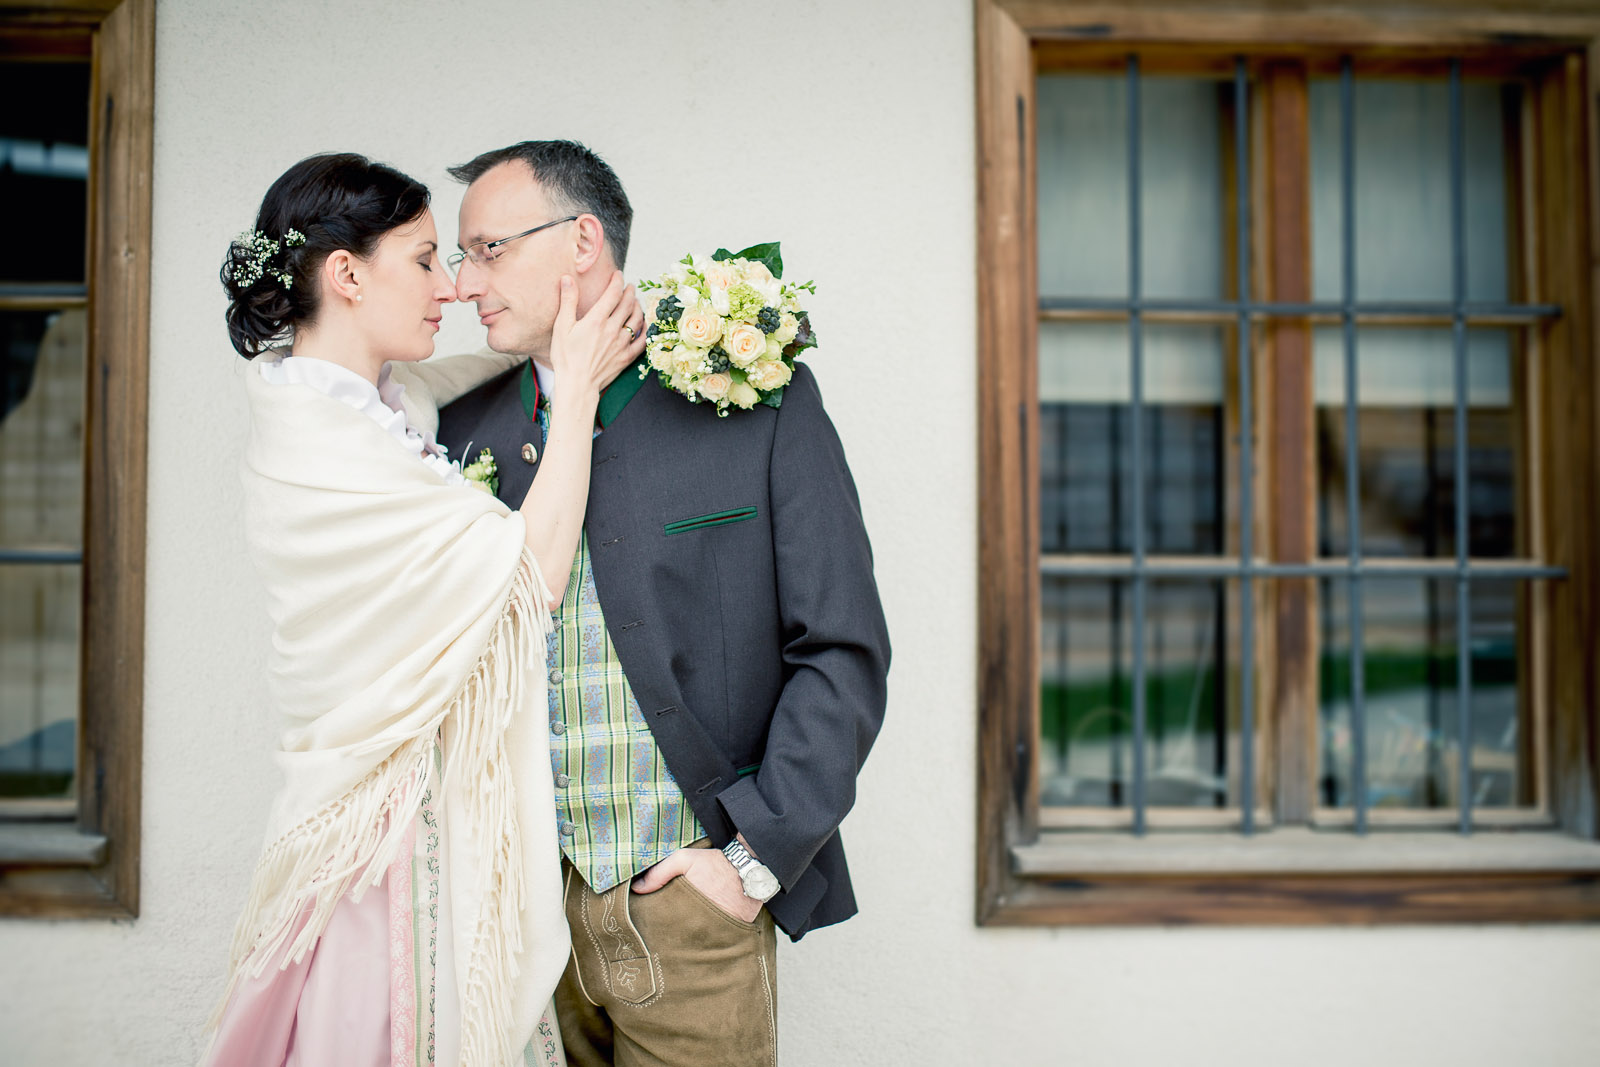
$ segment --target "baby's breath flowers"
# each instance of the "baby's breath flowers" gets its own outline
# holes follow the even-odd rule
[[[779,242],[770,242],[732,253],[720,248],[710,258],[689,254],[657,280],[640,281],[640,291],[661,290],[647,334],[647,366],[641,369],[641,378],[655,371],[665,387],[678,391],[693,401],[714,403],[719,416],[726,416],[730,407],[748,410],[759,403],[778,408],[799,353],[817,344],[807,314],[799,305],[799,292],[815,293],[815,283],[792,284],[780,281],[783,268]]]
[[[305,245],[305,236],[297,230],[292,228],[287,231],[281,244],[260,230],[241,233],[234,241],[236,253],[232,274],[235,283],[245,288],[253,286],[264,276],[274,277],[287,289],[292,288],[292,277],[285,265],[273,263],[283,249]]]

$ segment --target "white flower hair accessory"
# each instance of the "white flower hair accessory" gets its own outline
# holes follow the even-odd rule
[[[245,288],[253,286],[265,275],[276,278],[286,289],[292,288],[292,277],[287,269],[273,269],[275,259],[282,249],[304,246],[306,238],[298,230],[291,228],[286,233],[281,244],[259,230],[241,233],[234,243],[236,252],[232,275],[234,282]]]

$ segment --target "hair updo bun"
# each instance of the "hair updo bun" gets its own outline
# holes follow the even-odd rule
[[[418,219],[429,205],[430,193],[423,184],[395,169],[353,153],[315,155],[293,165],[269,187],[258,212],[253,233],[243,235],[230,244],[219,275],[229,300],[226,316],[231,344],[244,358],[251,358],[287,337],[294,328],[313,323],[320,303],[316,277],[327,256],[342,248],[361,258],[370,257],[385,233]]]

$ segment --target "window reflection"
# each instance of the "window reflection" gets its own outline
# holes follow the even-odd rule
[[[1047,805],[1130,806],[1133,750],[1132,689],[1133,598],[1131,582],[1045,577],[1041,588],[1042,626],[1041,802]],[[1229,799],[1226,670],[1228,633],[1223,582],[1151,582],[1148,592],[1145,643],[1147,718],[1146,752],[1147,800],[1152,806],[1224,807]]]
[[[1453,355],[1449,330],[1415,329],[1361,329],[1357,335],[1360,401],[1357,430],[1362,553],[1386,557],[1439,558],[1455,555],[1456,489]],[[1518,554],[1518,425],[1513,404],[1513,362],[1508,334],[1501,330],[1475,330],[1468,333],[1468,468],[1469,554],[1475,557],[1511,557]],[[1319,551],[1324,556],[1345,555],[1349,542],[1342,334],[1338,329],[1317,330],[1315,349],[1317,424]]]
[[[86,314],[81,308],[62,312],[0,312],[0,362],[5,372],[4,410],[0,417],[0,493],[0,548],[75,550],[81,545],[83,514],[83,453]],[[75,565],[30,564],[0,566],[0,797],[62,795],[69,790],[74,762],[79,693],[80,568]]]
[[[1449,91],[1445,80],[1356,79],[1354,83],[1354,173],[1356,297],[1363,301],[1448,300],[1452,297],[1449,152]],[[1465,247],[1467,258],[1467,300],[1496,301],[1510,299],[1512,214],[1508,210],[1508,149],[1519,105],[1516,85],[1468,80],[1462,85]],[[1313,79],[1310,86],[1314,295],[1317,300],[1339,300],[1342,295],[1341,232],[1342,228],[1340,87],[1337,79]]]
[[[1041,550],[1047,553],[1126,553],[1132,551],[1132,433],[1129,335],[1126,326],[1045,323],[1040,329],[1040,408]],[[1221,332],[1213,327],[1161,327],[1146,329],[1144,426],[1146,546],[1151,553],[1215,554],[1222,551],[1224,534],[1223,377]]]
[[[1363,583],[1367,801],[1373,808],[1453,808],[1457,805],[1460,750],[1457,717],[1457,653],[1455,584],[1453,580],[1368,580]],[[1533,789],[1524,706],[1519,690],[1519,590],[1516,583],[1477,580],[1472,585],[1470,756],[1473,806],[1494,808],[1531,803]],[[1322,582],[1321,761],[1318,795],[1322,805],[1338,808],[1352,806],[1354,736],[1350,713],[1349,602],[1347,582],[1332,580]]]

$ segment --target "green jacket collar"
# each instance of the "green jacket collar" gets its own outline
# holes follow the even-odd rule
[[[607,388],[600,398],[597,415],[599,425],[603,429],[609,426],[633,398],[642,384],[640,373],[642,361],[619,374]],[[519,382],[521,397],[525,413],[531,421],[535,419],[540,398],[540,390],[531,359],[526,362]]]

